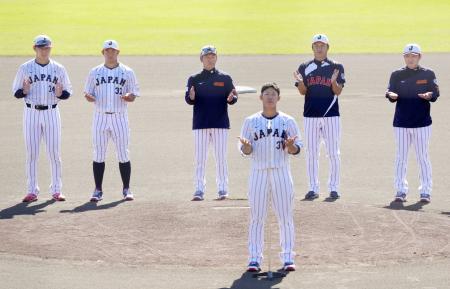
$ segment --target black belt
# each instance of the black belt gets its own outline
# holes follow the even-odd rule
[[[50,106],[44,105],[32,105],[28,103],[26,103],[26,106],[30,108],[33,108],[37,110],[45,110],[49,109]],[[51,105],[51,108],[55,108],[57,105],[58,104],[55,104]]]

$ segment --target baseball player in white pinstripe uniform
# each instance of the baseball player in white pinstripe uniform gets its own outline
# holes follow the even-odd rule
[[[37,164],[41,139],[43,138],[46,145],[46,150],[50,161],[52,181],[50,187],[50,192],[54,200],[59,201],[64,201],[66,197],[61,193],[62,183],[61,178],[62,174],[60,153],[61,149],[61,123],[59,109],[57,105],[60,100],[69,98],[72,93],[72,87],[67,72],[63,66],[50,58],[52,46],[52,41],[48,35],[39,35],[34,40],[34,44],[33,48],[36,53],[36,57],[26,62],[20,66],[13,83],[13,93],[16,98],[23,98],[25,103],[23,118],[23,129],[26,149],[27,153],[26,160],[27,188],[28,191],[22,202],[32,202],[37,200],[39,191],[37,176]]]
[[[105,165],[106,151],[109,139],[111,138],[115,145],[123,187],[122,193],[125,200],[133,200],[134,198],[129,186],[131,173],[131,165],[129,157],[129,129],[127,107],[127,102],[133,102],[139,94],[139,86],[134,72],[132,69],[118,61],[118,56],[120,51],[118,43],[114,40],[108,40],[104,42],[102,52],[105,60],[104,64],[94,67],[89,74],[85,87],[85,98],[90,102],[95,102],[95,107],[92,130],[93,136],[94,154],[93,169],[95,184],[95,189],[91,198],[92,203],[102,200],[103,195],[102,184]]]
[[[294,192],[288,154],[298,155],[302,146],[300,132],[294,118],[284,113],[277,111],[276,105],[280,98],[280,90],[276,83],[268,83],[262,86],[260,98],[263,104],[263,111],[256,113],[245,119],[241,132],[239,149],[245,155],[251,155],[252,160],[248,196],[251,213],[249,228],[249,260],[248,271],[252,272],[259,271],[263,256],[264,238],[264,224],[267,214],[268,204],[271,203],[278,219],[280,230],[280,241],[282,250],[280,256],[286,271],[295,271],[294,259],[295,255],[294,249],[295,239],[293,216],[293,206]]]
[[[431,134],[432,119],[430,113],[431,103],[436,101],[439,96],[439,89],[436,78],[435,73],[430,69],[418,65],[422,55],[420,46],[416,44],[409,44],[404,47],[403,55],[406,66],[393,72],[390,77],[388,89],[385,96],[391,102],[396,104],[395,113],[393,123],[396,143],[395,178],[395,186],[396,192],[395,201],[400,202],[406,201],[409,188],[406,178],[407,170],[408,154],[411,144],[415,147],[416,156],[419,166],[420,188],[419,186],[420,202],[427,203],[431,202],[432,180],[432,170],[428,151]]]
[[[339,189],[340,181],[340,148],[341,128],[338,97],[341,93],[345,83],[344,70],[342,65],[334,61],[327,58],[327,54],[329,47],[329,42],[327,36],[323,34],[318,34],[313,37],[312,44],[312,49],[314,53],[314,59],[310,61],[303,63],[294,74],[296,81],[295,85],[297,86],[300,94],[305,95],[304,114],[305,137],[306,151],[307,171],[309,186],[309,190],[304,199],[312,200],[319,197],[319,157],[320,145],[322,141],[324,142],[329,160],[330,170],[328,184],[328,188],[330,193],[329,197],[334,200],[340,197]]]

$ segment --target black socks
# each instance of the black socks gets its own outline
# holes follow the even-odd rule
[[[119,163],[119,167],[122,180],[123,184],[123,189],[125,189],[129,188],[130,179],[131,171],[131,164],[129,160],[128,162],[124,163]]]
[[[93,170],[95,183],[96,189],[102,191],[102,185],[103,177],[105,169],[105,164],[104,162],[100,163],[94,161],[93,164]]]

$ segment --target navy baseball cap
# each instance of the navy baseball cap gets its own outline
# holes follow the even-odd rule
[[[39,35],[35,37],[34,42],[34,46],[41,47],[52,47],[52,41],[50,37],[46,35]]]
[[[213,54],[217,55],[217,49],[212,45],[206,45],[201,48],[200,58],[205,55],[209,54]]]

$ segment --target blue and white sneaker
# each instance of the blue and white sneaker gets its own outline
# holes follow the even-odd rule
[[[340,198],[340,193],[339,193],[336,191],[331,191],[329,197],[329,198],[334,199],[335,199],[335,200]]]
[[[397,192],[397,193],[394,200],[396,202],[405,202],[407,201],[407,197],[406,193],[401,192]]]
[[[429,203],[431,202],[431,198],[430,194],[420,194],[420,202],[425,203]]]
[[[90,200],[92,202],[97,202],[102,200],[102,198],[103,192],[97,189],[95,189]]]
[[[259,272],[261,270],[260,265],[258,262],[253,261],[249,263],[247,268],[247,272]]]
[[[203,201],[204,199],[204,193],[202,191],[198,190],[194,193],[194,195],[192,201]]]
[[[220,191],[218,192],[218,196],[217,200],[224,200],[228,198],[228,196],[229,196],[227,191]]]
[[[126,201],[130,201],[134,200],[134,197],[130,189],[129,188],[125,188],[127,189],[124,189],[122,193],[123,195],[124,200]]]
[[[311,200],[315,199],[319,197],[319,194],[314,192],[315,191],[310,191],[305,195],[305,199],[307,200]]]
[[[283,270],[286,271],[295,271],[296,269],[296,267],[294,263],[292,262],[285,262],[283,266]]]

